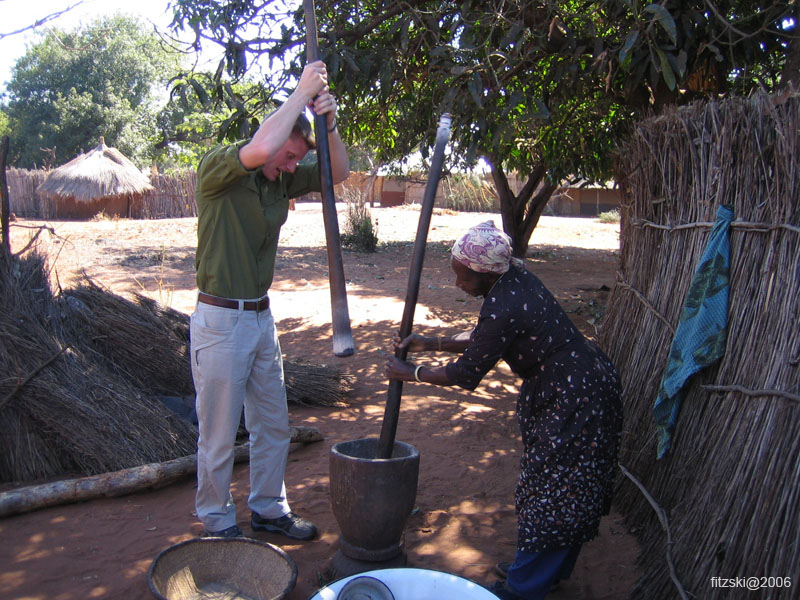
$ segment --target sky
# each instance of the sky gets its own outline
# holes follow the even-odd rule
[[[5,91],[6,85],[11,76],[11,70],[17,59],[24,55],[27,47],[38,40],[38,34],[53,26],[63,29],[71,29],[87,24],[100,16],[118,13],[135,16],[147,23],[154,23],[160,29],[165,30],[171,21],[171,11],[167,12],[168,0],[83,0],[80,4],[68,12],[38,28],[35,32],[30,30],[0,39],[0,91]],[[81,0],[0,0],[0,34],[6,34],[27,27],[45,16],[59,12],[77,4]]]

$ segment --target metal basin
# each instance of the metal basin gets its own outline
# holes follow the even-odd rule
[[[309,600],[336,600],[340,591],[352,579],[362,576],[372,577],[384,583],[389,589],[396,600],[445,600],[449,599],[468,600],[497,600],[497,596],[481,586],[465,578],[438,571],[414,568],[395,568],[370,571],[344,578],[334,582],[317,591]]]

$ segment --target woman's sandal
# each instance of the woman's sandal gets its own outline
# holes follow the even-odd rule
[[[499,562],[494,566],[494,570],[495,574],[502,578],[507,578],[508,571],[511,566],[512,562]]]

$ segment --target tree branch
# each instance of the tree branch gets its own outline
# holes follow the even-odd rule
[[[713,392],[738,392],[748,397],[771,396],[776,396],[800,403],[800,395],[780,390],[771,390],[767,389],[761,390],[752,390],[736,384],[734,385],[701,385],[702,389]]]
[[[83,0],[79,0],[79,1],[63,10],[47,15],[37,20],[32,24],[17,30],[0,34],[0,39],[14,35],[30,30],[34,29],[52,20],[56,19],[75,8],[83,3]]]
[[[495,185],[500,204],[500,210],[503,223],[503,228],[507,233],[511,234],[514,232],[507,229],[513,226],[514,220],[514,195],[510,188],[507,177],[501,168],[495,165],[493,160],[488,157],[484,160],[489,164],[493,181]]]
[[[35,369],[9,393],[0,401],[0,410],[14,397],[14,395],[29,382],[40,372],[52,363],[71,346],[67,345]]]
[[[531,201],[527,204],[528,208],[522,224],[522,232],[525,237],[525,240],[529,240],[550,198],[557,187],[555,183],[545,183]]]
[[[620,462],[619,467],[623,474],[627,477],[634,483],[650,504],[656,513],[661,525],[667,536],[666,549],[666,558],[671,578],[682,600],[689,600],[688,596],[682,584],[678,578],[672,557],[672,547],[674,544],[671,533],[667,516],[664,510],[655,500],[641,482],[637,479]]]

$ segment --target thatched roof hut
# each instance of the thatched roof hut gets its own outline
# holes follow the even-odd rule
[[[783,577],[759,597],[790,598],[798,593],[784,579],[800,572],[800,230],[800,94],[791,92],[778,96],[761,95],[685,107],[643,122],[621,154],[618,175],[623,183],[621,266],[609,302],[599,341],[617,365],[623,381],[626,415],[620,462],[632,475],[621,480],[615,502],[640,533],[642,576],[632,597],[655,600],[681,597],[716,598],[751,598],[752,590],[715,586],[711,578]],[[730,227],[731,257],[727,339],[724,357],[690,379],[669,453],[657,461],[653,406],[688,289],[709,236],[718,206],[732,204],[735,217]]]
[[[148,178],[134,164],[115,148],[106,147],[102,136],[99,145],[89,152],[78,156],[66,164],[51,171],[38,189],[39,193],[56,197],[56,218],[69,219],[83,219],[90,218],[102,212],[109,216],[131,217],[132,203],[141,199],[146,191],[153,189]]]

